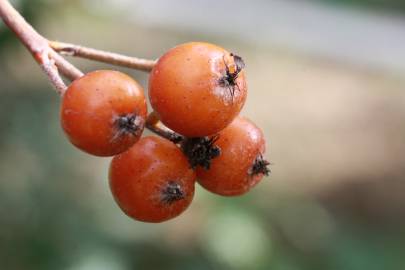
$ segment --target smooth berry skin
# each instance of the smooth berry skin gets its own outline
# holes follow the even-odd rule
[[[252,122],[246,118],[239,116],[227,127],[223,131],[219,133],[219,138],[215,144],[221,149],[221,153],[217,158],[213,159],[209,170],[202,168],[197,168],[197,175],[199,184],[208,190],[216,194],[226,196],[232,196],[241,195],[246,193],[257,184],[258,184],[265,174],[263,173],[252,174],[252,170],[255,160],[259,155],[263,155],[265,151],[265,139],[261,130]]]
[[[184,212],[193,199],[196,175],[190,166],[187,160],[181,151],[176,145],[169,141],[159,137],[151,136],[142,138],[132,147],[127,151],[114,157],[111,163],[109,173],[109,181],[111,191],[115,200],[124,213],[135,220],[147,222],[162,222],[173,218]],[[177,194],[181,196],[176,196],[176,192],[172,187],[178,187]]]
[[[244,71],[240,72],[235,82],[237,86],[232,87],[224,85],[227,65],[234,71],[235,65],[234,59],[229,52],[220,47],[207,43],[193,42],[180,45],[170,50],[160,58],[150,74],[149,85],[149,95],[152,107],[166,126],[179,133],[188,137],[200,137],[215,134],[227,126],[238,115],[246,100],[247,88]]]
[[[76,80],[69,86],[62,99],[60,113],[61,125],[64,131],[71,143],[80,149],[90,154],[98,156],[113,156],[126,150],[137,141],[138,141],[143,131],[147,113],[147,106],[142,86],[125,74],[115,71],[102,70],[91,72]]]

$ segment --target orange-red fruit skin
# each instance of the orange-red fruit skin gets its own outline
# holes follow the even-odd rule
[[[119,131],[114,121],[120,116],[131,113],[139,116],[145,120],[147,115],[147,107],[143,89],[138,83],[128,76],[120,72],[114,71],[103,70],[91,72],[76,80],[69,86],[62,99],[60,114],[62,128],[72,144],[86,152],[98,156],[111,156],[122,152],[126,150],[138,140],[143,129],[143,124],[138,135],[130,134],[118,134]]]
[[[242,117],[237,117],[234,121],[219,134],[219,138],[215,144],[221,148],[221,152],[220,156],[212,160],[211,166],[209,170],[202,168],[197,168],[198,183],[208,190],[214,193],[225,196],[232,196],[241,195],[247,192],[259,182],[263,178],[263,174],[250,175],[250,170],[257,156],[264,153],[265,149],[265,140],[262,131],[253,123],[249,119]]]
[[[171,49],[160,58],[150,74],[149,85],[149,95],[152,106],[159,116],[162,122],[172,130],[189,137],[199,137],[214,134],[226,127],[239,113],[245,103],[247,92],[247,86],[243,69],[236,80],[239,89],[235,87],[233,91],[227,87],[220,86],[219,81],[226,72],[226,65],[234,66],[234,60],[227,51],[220,47],[208,43],[196,42],[183,44]]]
[[[115,199],[120,208],[129,216],[139,221],[152,222],[161,222],[175,217],[182,213],[190,204],[194,195],[194,189],[196,176],[195,172],[191,169],[187,160],[178,147],[170,141],[154,136],[142,138],[133,146],[127,151],[114,157],[111,163],[109,173],[110,188]],[[162,191],[170,181],[174,181],[180,185],[184,192],[184,198],[170,203],[162,201]]]

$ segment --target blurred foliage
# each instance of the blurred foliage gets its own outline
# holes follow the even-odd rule
[[[365,7],[375,9],[384,9],[399,12],[405,12],[405,1],[401,0],[316,0],[319,1],[342,5],[346,5],[360,7]]]

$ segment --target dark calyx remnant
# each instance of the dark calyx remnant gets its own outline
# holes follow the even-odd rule
[[[161,201],[166,204],[171,204],[174,202],[185,198],[185,194],[180,184],[179,184],[174,181],[171,181],[163,188],[162,193]]]
[[[268,167],[270,164],[270,162],[269,162],[263,158],[262,154],[259,154],[256,158],[249,172],[250,175],[254,175],[263,174],[267,176],[271,171]]]
[[[144,121],[142,117],[138,116],[135,114],[131,113],[126,115],[120,116],[116,119],[116,123],[118,131],[117,135],[116,133],[116,137],[123,135],[129,135],[127,134],[134,135],[141,135],[138,133],[142,132],[144,124]]]
[[[211,160],[219,156],[221,152],[220,148],[214,144],[218,140],[219,136],[217,135],[212,137],[207,137],[185,138],[181,143],[181,148],[183,152],[187,157],[191,166],[194,170],[198,165],[208,170],[211,164]]]
[[[219,85],[223,87],[227,87],[230,91],[232,98],[233,98],[235,90],[236,89],[240,91],[239,87],[236,81],[238,77],[240,72],[245,68],[245,64],[242,58],[232,53],[230,55],[234,60],[235,67],[231,72],[231,70],[229,66],[226,62],[224,56],[223,58],[223,62],[224,60],[226,70],[225,74],[221,77],[219,81]]]

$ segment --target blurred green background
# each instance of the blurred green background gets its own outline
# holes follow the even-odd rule
[[[64,269],[68,270],[185,269],[362,270],[405,269],[405,10],[404,1],[361,0],[341,1],[295,1],[289,0],[233,1],[63,0],[48,1],[21,0],[12,2],[40,32],[49,38],[147,58],[156,58],[168,49],[180,43],[195,40],[216,43],[243,56],[247,64],[249,95],[243,113],[264,129],[268,142],[267,156],[273,163],[272,174],[247,195],[235,198],[224,198],[213,195],[198,187],[192,206],[177,219],[161,224],[145,224],[131,220],[118,209],[109,191],[107,175],[109,159],[94,158],[79,151],[67,142],[59,125],[58,112],[59,98],[29,54],[0,22],[0,269]],[[116,67],[72,59],[84,71]],[[126,69],[121,69],[142,83],[147,90],[147,74]]]

